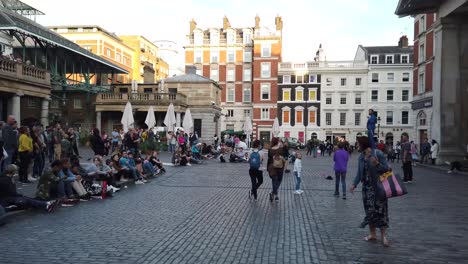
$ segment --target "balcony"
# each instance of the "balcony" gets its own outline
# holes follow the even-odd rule
[[[33,66],[26,65],[10,60],[4,59],[0,59],[0,78],[7,79],[32,85],[43,86],[41,87],[47,86],[46,87],[50,88],[50,74],[44,69],[37,68]]]
[[[159,93],[101,93],[97,95],[96,100],[96,111],[120,111],[124,109],[125,104],[129,101],[134,108],[142,109],[140,110],[146,109],[151,106],[155,107],[155,111],[166,111],[171,102],[176,108],[185,108],[187,105],[187,98],[184,94],[176,93],[163,93],[157,92]]]
[[[290,62],[283,62],[279,64],[279,70],[308,70],[312,69],[316,70],[321,69],[321,70],[343,68],[349,68],[347,69],[356,68],[356,69],[363,68],[367,68],[367,61],[322,61],[318,62],[312,61],[314,62],[302,62],[298,63]]]

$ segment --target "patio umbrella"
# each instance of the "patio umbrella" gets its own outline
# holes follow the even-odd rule
[[[185,113],[184,120],[183,118],[182,126],[187,133],[193,132],[192,130],[194,125],[193,122],[192,116],[190,110],[191,109],[187,109]]]
[[[123,124],[123,129],[125,133],[128,132],[129,128],[133,128],[134,120],[132,107],[130,102],[127,102],[126,106],[125,107],[123,115],[121,121],[122,126]]]
[[[164,123],[167,127],[169,132],[170,131],[174,131],[174,127],[176,123],[176,119],[175,115],[174,108],[173,104],[171,103],[168,108],[164,121]]]
[[[251,117],[247,116],[244,123],[243,128],[244,134],[246,134],[246,143],[250,148],[250,137],[253,131],[252,123],[250,118]]]
[[[272,128],[272,132],[275,137],[279,137],[278,136],[280,133],[280,128],[278,119],[277,116],[274,120],[273,126]]]
[[[152,106],[150,106],[148,110],[147,115],[145,121],[146,125],[147,123],[148,129],[149,129],[153,128],[156,124],[156,118],[155,120],[154,110]]]

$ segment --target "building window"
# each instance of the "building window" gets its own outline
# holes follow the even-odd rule
[[[227,96],[226,101],[229,102],[234,102],[235,100],[235,90],[234,86],[229,85],[227,88],[227,94],[226,92]]]
[[[393,55],[386,55],[386,64],[393,64]]]
[[[315,75],[311,74],[310,76],[309,74],[309,83],[317,83],[317,75]]]
[[[203,51],[195,51],[195,63],[203,63]]]
[[[288,110],[283,110],[283,124],[290,124],[290,111]]]
[[[303,91],[302,89],[300,90],[296,90],[296,94],[295,101],[303,101]]]
[[[234,117],[234,110],[232,109],[228,109],[227,111],[227,115],[225,116],[230,117]]]
[[[377,102],[378,100],[378,90],[372,90],[371,95],[371,101],[373,102]]]
[[[362,79],[360,78],[356,78],[355,81],[355,85],[357,86],[361,86]]]
[[[327,87],[328,86],[332,86],[332,78],[326,78]]]
[[[227,62],[235,62],[235,51],[233,50],[228,50],[227,53]]]
[[[244,51],[244,62],[252,62],[252,52],[250,51]]]
[[[377,73],[372,73],[372,83],[378,83],[379,81],[379,74]]]
[[[420,73],[419,75],[418,86],[418,94],[421,94],[425,92],[425,75],[424,73]]]
[[[371,64],[378,64],[378,55],[371,55]]]
[[[262,44],[261,47],[261,57],[271,57],[271,44]]]
[[[361,124],[361,113],[355,113],[355,126],[360,126]]]
[[[393,123],[393,111],[387,111],[386,120],[386,124],[388,125],[392,125]]]
[[[261,111],[261,119],[265,120],[266,119],[270,119],[270,112],[269,110],[271,109],[267,108],[262,108]]]
[[[217,82],[218,80],[219,82],[219,73],[218,69],[211,69],[210,74],[210,79],[211,79]]]
[[[200,46],[203,45],[203,32],[198,32],[194,33],[194,45]]]
[[[111,57],[111,49],[110,48],[106,48],[106,55],[107,57]]]
[[[408,64],[409,62],[409,55],[401,55],[401,63],[404,64]]]
[[[38,107],[38,99],[35,97],[28,97],[28,107],[30,108],[34,108]]]
[[[265,83],[261,84],[261,100],[270,100],[270,84],[268,83]]]
[[[303,83],[303,75],[296,75],[296,83]]]
[[[346,78],[341,78],[341,86],[346,86]]]
[[[244,87],[243,92],[243,102],[248,103],[252,102],[251,101],[251,91],[250,87]]]
[[[392,90],[387,90],[387,100],[388,102],[392,102],[394,99],[394,91]]]
[[[393,82],[394,80],[394,73],[387,73],[387,81]]]
[[[346,124],[346,114],[347,113],[343,112],[341,113],[340,114],[340,126],[345,126]]]
[[[309,111],[309,125],[312,124],[316,124],[316,111]]]
[[[213,31],[211,32],[210,33],[210,44],[213,45],[219,45],[219,33],[217,31]]]
[[[234,44],[236,41],[235,35],[236,36],[235,32],[231,31],[230,31],[228,32],[227,33],[227,43],[230,44]]]
[[[235,80],[235,70],[233,69],[227,69],[227,76],[226,80],[229,82],[234,82]]]
[[[249,109],[245,109],[247,110],[244,110],[244,118],[249,117],[251,117],[251,111]]]
[[[426,29],[426,25],[425,18],[424,14],[422,17],[421,15],[419,26],[419,32],[420,34],[424,32]]]
[[[402,76],[402,81],[405,82],[409,82],[410,74],[408,73],[403,73]]]
[[[289,75],[284,75],[283,78],[283,82],[281,83],[286,84],[290,84],[291,82],[291,76]]]
[[[326,98],[326,103],[327,105],[331,105],[332,103],[332,96],[331,95],[327,95]]]
[[[79,98],[74,98],[73,103],[74,110],[75,109],[82,109],[82,100]]]
[[[271,63],[269,62],[263,62],[265,63],[261,63],[261,77],[264,78],[270,78],[271,76]]]
[[[357,105],[361,105],[362,103],[362,99],[361,94],[355,94],[355,104]]]
[[[402,90],[402,101],[405,102],[409,101],[409,90]]]
[[[346,94],[342,94],[340,97],[340,104],[346,104]]]
[[[298,125],[303,123],[303,111],[301,110],[297,110],[296,108],[296,120],[295,124]]]
[[[119,62],[121,61],[121,54],[120,53],[116,53],[115,59],[118,63]]]
[[[219,61],[219,50],[213,49],[210,52],[210,59],[211,57],[210,63],[218,63]]]
[[[419,48],[419,63],[421,63],[425,61],[425,45],[423,44],[421,44]]]
[[[244,69],[243,81],[248,82],[252,81],[251,80],[251,70],[249,67],[248,69]]]
[[[309,90],[309,101],[317,101],[317,91],[315,90]]]
[[[123,61],[122,61],[124,65],[127,65],[127,61],[128,61],[127,57],[124,56],[123,59]]]
[[[332,122],[332,113],[326,113],[325,119],[326,123],[327,126],[331,126]]]
[[[249,32],[244,32],[243,37],[244,44],[251,44],[251,33]]]
[[[409,124],[409,112],[407,111],[402,111],[402,124],[406,125]]]
[[[283,101],[290,101],[290,91],[289,89],[287,90],[283,90]]]

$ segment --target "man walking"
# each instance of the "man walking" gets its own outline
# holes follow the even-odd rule
[[[404,177],[403,181],[406,183],[411,183],[413,179],[412,163],[411,146],[411,145],[406,134],[401,135],[401,142],[402,140],[401,147],[402,155],[403,169]]]

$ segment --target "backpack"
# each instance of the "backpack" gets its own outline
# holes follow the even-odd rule
[[[283,168],[284,164],[283,162],[283,158],[278,154],[276,154],[273,158],[273,168]]]
[[[252,152],[249,158],[250,169],[259,169],[261,164],[261,161],[260,156],[258,152]]]

